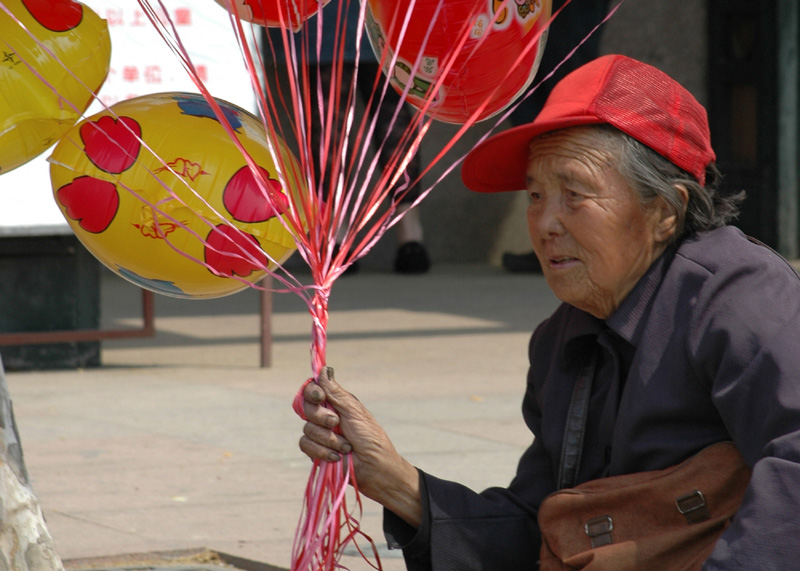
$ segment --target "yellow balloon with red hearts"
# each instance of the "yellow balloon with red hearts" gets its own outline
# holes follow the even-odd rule
[[[0,127],[0,175],[24,164],[47,150],[81,117],[106,79],[109,70],[111,46],[106,22],[82,3],[71,0],[5,0],[0,11]]]
[[[289,257],[296,247],[289,205],[302,187],[297,161],[278,137],[268,138],[262,121],[243,109],[218,99],[220,116],[202,95],[174,92],[142,96],[121,102],[75,125],[55,147],[49,160],[54,197],[69,225],[88,250],[111,270],[139,286],[169,296],[189,298],[213,298],[235,293],[261,280],[269,270]]]

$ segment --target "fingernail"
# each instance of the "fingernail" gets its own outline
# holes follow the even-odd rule
[[[312,399],[316,402],[320,402],[323,400],[323,396],[321,392],[317,389],[312,389],[311,396]]]
[[[343,443],[341,447],[341,451],[344,453],[350,453],[352,450],[352,446],[348,443]]]
[[[331,462],[337,462],[341,460],[341,456],[335,452],[330,452],[328,455],[328,461]]]
[[[336,416],[330,416],[326,418],[325,422],[328,427],[332,428],[338,425],[339,421],[338,417]]]

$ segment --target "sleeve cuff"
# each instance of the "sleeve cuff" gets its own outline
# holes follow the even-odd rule
[[[417,558],[429,552],[430,538],[430,507],[425,476],[422,471],[418,470],[419,475],[420,495],[422,510],[422,519],[419,528],[414,528],[388,509],[384,509],[384,516],[383,523],[384,533],[389,549],[402,549],[405,557]]]

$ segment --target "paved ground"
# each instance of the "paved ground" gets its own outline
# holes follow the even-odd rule
[[[102,367],[91,370],[7,373],[29,472],[63,560],[201,547],[287,568],[310,463],[296,448],[302,422],[291,411],[290,401],[309,372],[309,317],[301,300],[294,294],[275,295],[273,362],[271,368],[259,368],[258,297],[250,290],[220,300],[190,301],[156,297],[156,338],[103,342]],[[557,305],[540,275],[509,275],[500,269],[478,266],[436,267],[426,276],[406,276],[365,272],[339,280],[332,295],[329,331],[328,363],[335,367],[339,381],[356,393],[382,422],[401,451],[417,465],[437,475],[458,480],[477,489],[506,484],[528,439],[519,411],[526,367],[526,342],[533,327]],[[105,276],[102,291],[103,325],[108,328],[137,323],[139,291],[113,276]],[[362,520],[364,531],[380,542],[380,509],[367,501]],[[369,569],[358,557],[345,558],[350,569]],[[403,569],[400,559],[384,559],[385,570]]]

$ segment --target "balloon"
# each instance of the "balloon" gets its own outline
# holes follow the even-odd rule
[[[110,42],[106,22],[83,4],[70,0],[8,0],[2,3],[14,16],[0,9],[0,38],[2,58],[0,62],[0,174],[6,173],[36,157],[54,144],[80,118],[107,77],[110,60]]]
[[[501,0],[484,0],[484,9],[477,9],[475,0],[368,0],[366,19],[367,34],[379,61],[387,44],[388,50],[384,60],[384,71],[397,91],[402,93],[411,82],[407,101],[420,109],[427,102],[432,102],[426,113],[431,117],[447,123],[467,123],[482,104],[488,103],[475,120],[484,120],[503,110],[529,87],[537,71],[546,40],[546,29],[550,18],[551,0],[509,0],[504,7]],[[402,26],[406,13],[414,7],[405,33],[401,39]],[[458,54],[452,53],[466,32],[469,36]],[[517,59],[532,42],[536,42],[520,62],[515,65]],[[454,56],[453,65],[446,74],[445,66]],[[393,68],[388,69],[396,52],[397,60]],[[438,90],[434,93],[436,81],[442,81]],[[435,12],[440,3],[441,7],[438,16]],[[418,66],[412,78],[416,61]]]
[[[269,27],[285,27],[297,32],[302,28],[303,22],[318,12],[321,7],[327,4],[331,0],[214,0],[233,14],[237,8],[240,19]]]
[[[175,92],[149,95],[123,101],[75,125],[56,146],[49,160],[54,197],[69,225],[88,250],[111,270],[139,286],[169,296],[189,298],[221,297],[241,290],[264,277],[266,269],[284,261],[295,249],[294,237],[279,218],[289,206],[287,188],[278,180],[277,163],[287,169],[284,178],[289,189],[298,189],[297,163],[279,139],[272,142],[279,161],[273,159],[262,122],[241,108],[216,99],[241,144],[256,164],[266,183],[268,199],[261,190],[243,154],[217,118],[211,106],[201,95]]]

